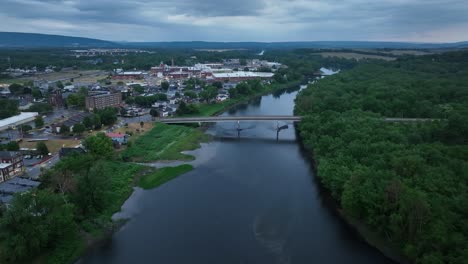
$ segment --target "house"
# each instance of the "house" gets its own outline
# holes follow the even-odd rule
[[[110,137],[113,140],[111,141],[118,142],[120,144],[126,144],[127,142],[128,135],[119,133],[106,133],[106,136]]]
[[[84,112],[86,113],[79,113],[75,115],[72,116],[65,121],[59,123],[55,123],[51,125],[52,127],[52,131],[56,133],[60,133],[60,128],[63,124],[64,125],[70,128],[70,130],[73,130],[73,126],[79,123],[82,123],[85,117],[88,117],[92,115],[92,113],[88,113]]]
[[[67,147],[62,147],[59,151],[59,157],[62,158],[74,154],[72,153],[83,154],[87,152],[82,148],[80,147],[73,147],[75,148]]]
[[[23,158],[20,152],[10,151],[0,151],[0,182],[2,182],[11,178],[17,175],[22,172],[23,164]]]

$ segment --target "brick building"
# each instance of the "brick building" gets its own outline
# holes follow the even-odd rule
[[[122,96],[121,92],[116,92],[114,93],[104,94],[86,97],[85,103],[86,109],[101,109],[107,107],[117,107],[121,105],[122,103]]]
[[[11,178],[15,176],[21,172],[23,167],[23,159],[22,155],[18,152],[10,151],[0,151],[0,182],[2,182]]]
[[[61,90],[59,89],[55,89],[50,95],[48,99],[48,103],[53,106],[56,107],[63,107],[64,105],[64,101]]]

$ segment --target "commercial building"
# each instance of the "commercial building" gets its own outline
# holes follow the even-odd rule
[[[117,107],[121,105],[122,103],[122,96],[121,92],[114,92],[116,93],[111,93],[92,96],[90,96],[86,97],[85,103],[85,107],[90,110],[95,109],[101,109],[107,107]]]
[[[224,73],[213,73],[212,77],[215,81],[219,81],[236,82],[247,80],[260,78],[261,79],[268,79],[273,78],[274,74],[270,72],[258,72],[240,71],[236,71],[238,72]]]
[[[118,73],[112,76],[113,79],[123,80],[132,79],[143,79],[145,75],[146,74],[140,71],[132,71],[130,72],[124,72]]]
[[[22,112],[18,115],[14,116],[0,120],[0,131],[6,130],[7,129],[11,127],[15,127],[19,125],[27,123],[35,120],[36,116],[38,116],[38,112]]]
[[[0,151],[0,182],[2,182],[11,178],[21,173],[23,166],[23,159],[22,155],[18,152],[8,151]]]

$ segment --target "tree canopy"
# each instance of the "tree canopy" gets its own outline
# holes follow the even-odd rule
[[[468,257],[466,246],[468,242],[467,215],[464,207],[468,202],[467,182],[468,176],[468,121],[468,90],[465,86],[468,82],[468,51],[427,56],[403,58],[390,62],[365,62],[352,69],[318,81],[301,92],[296,101],[295,113],[304,117],[299,126],[301,137],[306,148],[311,151],[316,162],[318,176],[324,185],[341,205],[345,213],[365,223],[392,243],[398,245],[406,256],[417,263],[464,263]],[[383,122],[382,117],[400,117],[437,118],[441,121],[411,124]]]

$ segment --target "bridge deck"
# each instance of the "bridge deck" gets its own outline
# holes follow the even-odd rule
[[[278,115],[274,116],[223,116],[201,117],[193,117],[171,118],[163,118],[156,120],[163,123],[171,124],[182,123],[195,123],[218,122],[225,122],[248,121],[300,121],[302,117],[298,116],[291,116]]]

